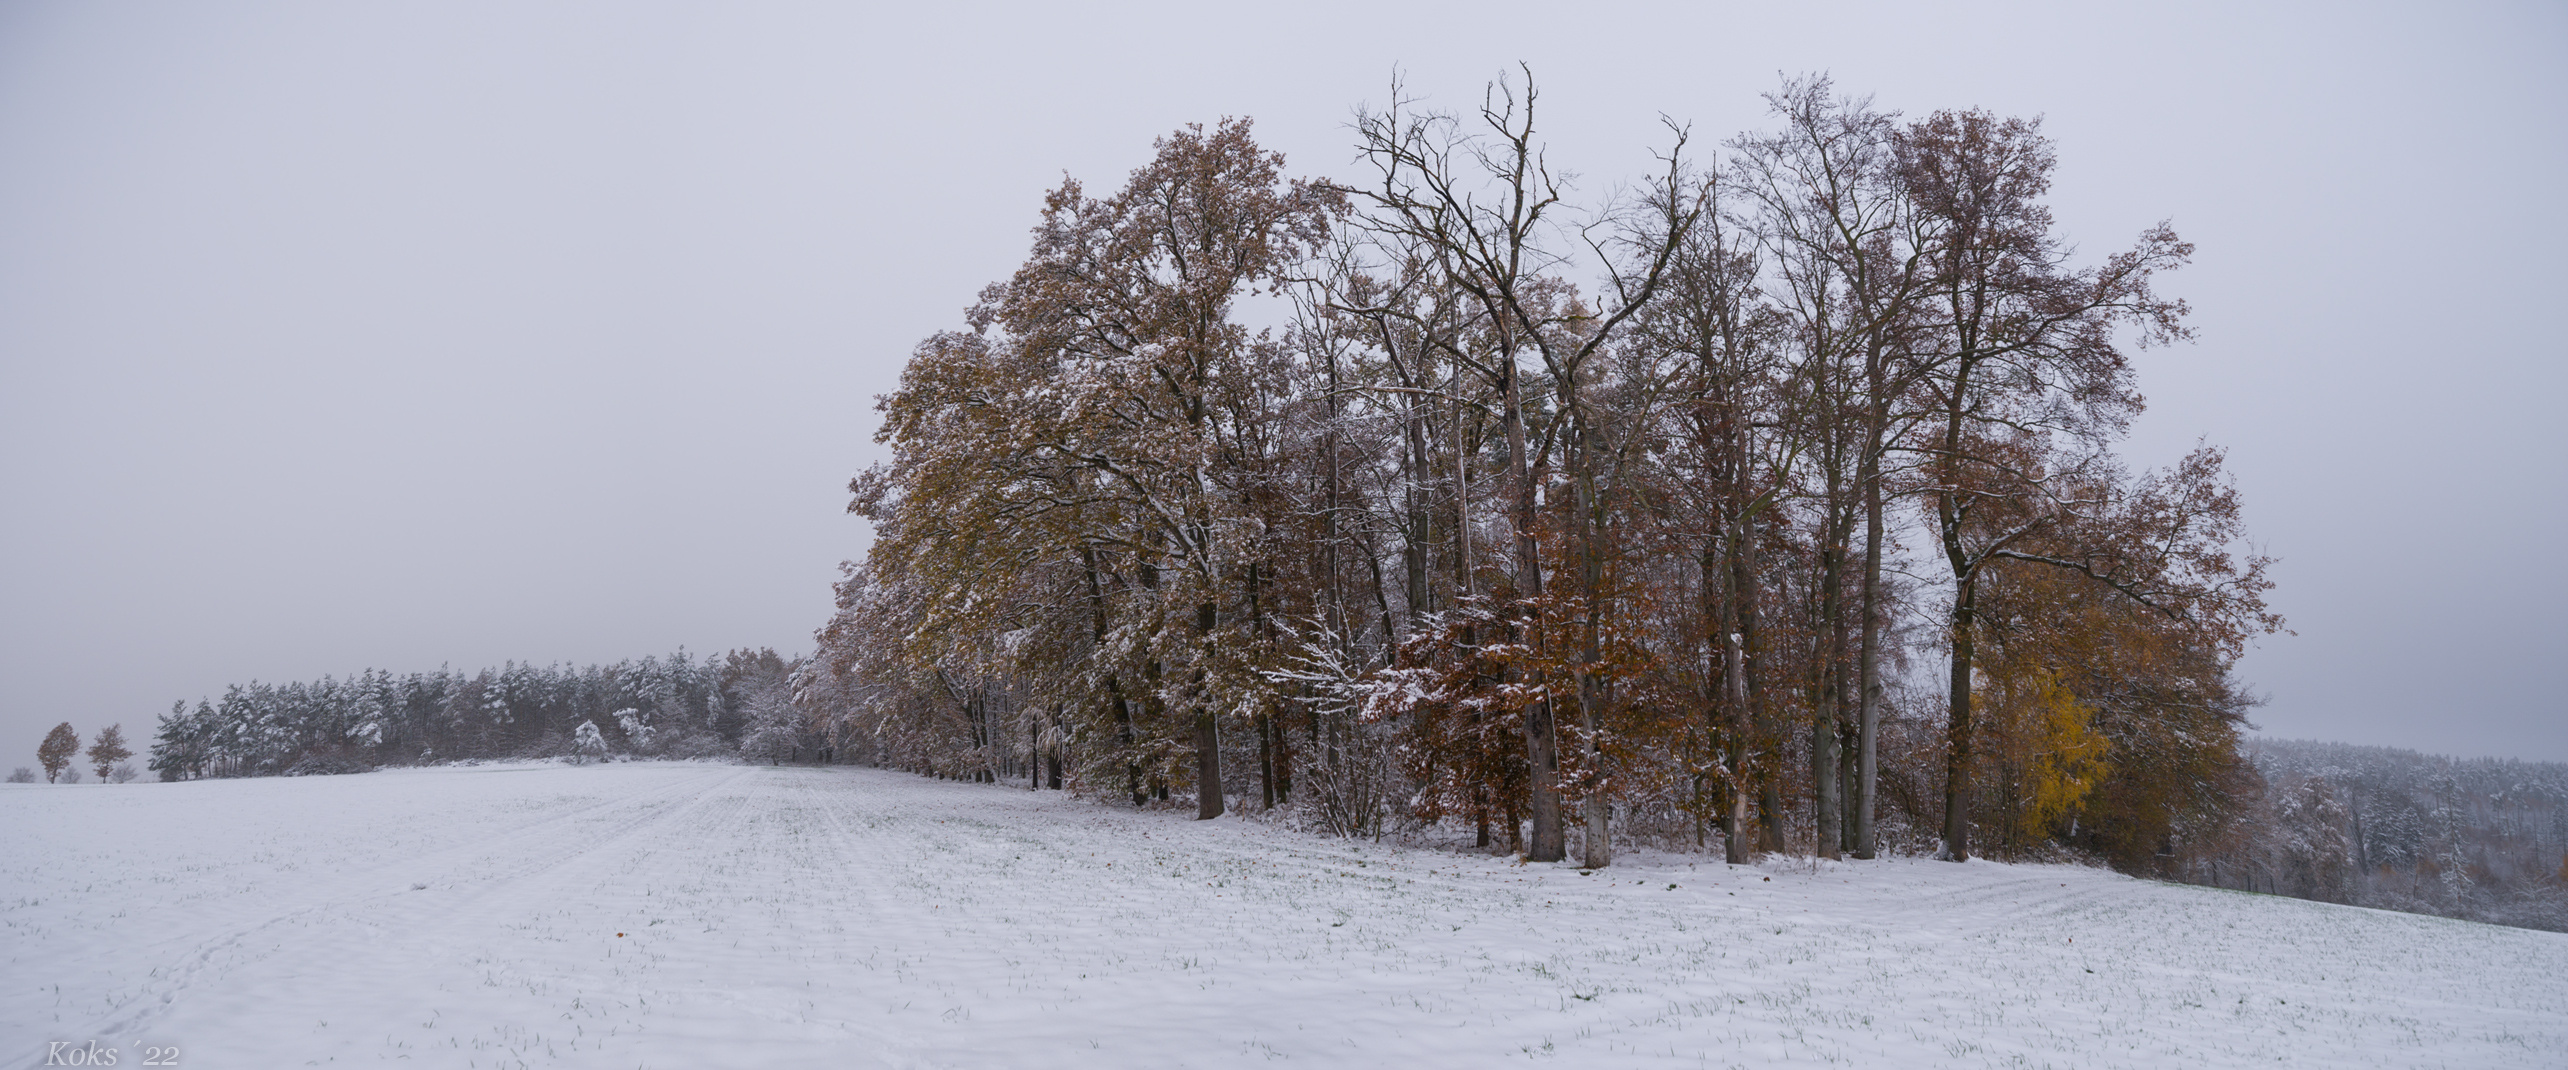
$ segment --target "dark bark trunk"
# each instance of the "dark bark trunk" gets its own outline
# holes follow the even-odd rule
[[[1275,732],[1271,714],[1257,713],[1251,722],[1258,743],[1258,767],[1263,808],[1271,810],[1278,801],[1275,773],[1273,737]],[[1263,590],[1258,563],[1250,562],[1247,575],[1247,587],[1251,634],[1261,639],[1268,638],[1263,610]]]
[[[1469,453],[1465,448],[1464,415],[1460,389],[1460,372],[1458,367],[1451,381],[1453,406],[1450,432],[1454,457],[1454,541],[1452,558],[1456,604],[1470,597],[1475,589],[1472,567],[1469,495]]]
[[[1845,646],[1842,541],[1838,537],[1841,526],[1833,515],[1828,519],[1821,556],[1821,650],[1819,687],[1814,706],[1810,746],[1814,800],[1814,854],[1824,858],[1838,858],[1840,762],[1837,746],[1840,697],[1843,689]]]
[[[1943,830],[1944,845],[1939,858],[1957,862],[1969,860],[1971,821],[1970,807],[1973,737],[1971,671],[1974,648],[1973,643],[1975,576],[1965,576],[1957,585],[1955,605],[1951,617],[1951,656],[1948,699],[1950,714],[1947,736],[1948,759]]]
[[[1427,540],[1430,523],[1425,497],[1421,489],[1427,479],[1430,464],[1423,405],[1414,405],[1406,429],[1403,473],[1405,525],[1403,535],[1402,561],[1407,628],[1414,631],[1430,608]]]
[[[1380,559],[1368,536],[1362,548],[1371,579],[1371,587],[1377,609],[1379,625],[1385,650],[1396,649],[1399,639],[1393,612],[1388,604],[1386,579],[1381,566]]]
[[[1274,747],[1275,798],[1279,804],[1289,801],[1293,785],[1294,753],[1288,723],[1269,718]]]
[[[1950,652],[1948,687],[1947,766],[1942,845],[1936,857],[1957,862],[1969,860],[1972,744],[1971,674],[1974,650],[1976,571],[1979,564],[1963,541],[1972,500],[1964,494],[1961,469],[1964,423],[1976,363],[1975,334],[1967,316],[1955,316],[1964,326],[1951,382],[1947,389],[1938,476],[1937,520],[1942,547],[1954,579],[1954,599],[1948,623]]]
[[[1047,787],[1051,790],[1059,790],[1063,789],[1062,742],[1060,735],[1063,728],[1063,719],[1060,710],[1056,707],[1053,714],[1053,727],[1055,738],[1054,745],[1046,749],[1045,758]]]
[[[1255,719],[1254,728],[1257,737],[1260,780],[1263,809],[1272,810],[1278,800],[1275,791],[1274,762],[1271,718],[1262,714]]]
[[[1782,737],[1765,696],[1762,669],[1763,650],[1758,602],[1756,539],[1753,522],[1743,514],[1731,559],[1737,597],[1735,606],[1740,662],[1739,670],[1747,711],[1754,728],[1753,745],[1758,749],[1778,750]],[[1759,850],[1771,853],[1785,850],[1782,797],[1778,781],[1779,761],[1766,761],[1753,770],[1757,796]]]
[[[1582,662],[1593,666],[1601,661],[1600,616],[1605,612],[1600,508],[1590,443],[1586,428],[1573,433],[1572,450],[1574,505],[1579,524],[1580,572],[1584,609]],[[1604,790],[1603,754],[1596,744],[1602,683],[1592,671],[1581,670],[1578,682],[1579,713],[1589,768],[1583,799],[1585,825],[1582,864],[1587,869],[1605,868],[1611,862],[1610,805]]]
[[[1195,742],[1198,770],[1198,820],[1220,817],[1226,810],[1221,775],[1217,724],[1213,713],[1208,707],[1198,711],[1195,727]]]
[[[1529,603],[1540,599],[1544,593],[1536,531],[1536,491],[1529,468],[1520,381],[1512,345],[1502,344],[1499,356],[1514,502],[1517,597]],[[1558,788],[1559,769],[1557,732],[1551,702],[1539,698],[1527,706],[1525,717],[1527,744],[1531,841],[1525,856],[1535,862],[1558,862],[1565,857],[1565,832]],[[1534,647],[1536,660],[1542,658],[1544,641],[1540,620],[1531,620],[1525,640]]]
[[[1147,802],[1139,760],[1132,753],[1136,740],[1130,705],[1115,673],[1110,670],[1104,674],[1104,681],[1113,710],[1118,740],[1127,757],[1126,768],[1129,794],[1136,808]],[[1085,577],[1093,613],[1093,635],[1099,655],[1102,655],[1108,632],[1107,619],[1094,546],[1082,546]]]
[[[1880,595],[1884,531],[1879,442],[1870,445],[1859,478],[1864,485],[1866,531],[1861,596],[1861,636],[1858,671],[1858,710],[1851,850],[1857,859],[1876,858],[1877,754],[1882,684],[1879,671],[1883,608]],[[1880,423],[1876,419],[1874,437],[1878,440]]]
[[[1715,624],[1719,666],[1718,677],[1722,707],[1728,711],[1727,723],[1717,736],[1727,741],[1725,758],[1727,803],[1722,816],[1726,862],[1741,865],[1751,860],[1748,832],[1749,757],[1754,728],[1747,697],[1744,645],[1738,618],[1738,570],[1729,567],[1731,554],[1725,551],[1720,557],[1716,570],[1705,579],[1717,589]],[[1713,555],[1707,550],[1707,566],[1714,566]]]
[[[1203,693],[1208,674],[1199,668],[1196,683],[1198,692],[1194,731],[1197,764],[1198,820],[1220,817],[1225,811],[1225,806],[1216,711]],[[1210,637],[1217,623],[1217,609],[1212,603],[1202,603],[1197,606],[1195,626],[1200,657],[1210,657]]]

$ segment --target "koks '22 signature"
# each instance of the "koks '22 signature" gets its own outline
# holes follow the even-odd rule
[[[117,1046],[103,1046],[94,1040],[83,1044],[70,1041],[55,1041],[48,1044],[44,1066],[95,1067],[117,1066],[122,1051]],[[179,1066],[180,1049],[174,1046],[142,1048],[141,1067]]]

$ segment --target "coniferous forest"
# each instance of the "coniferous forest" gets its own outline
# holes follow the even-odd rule
[[[2247,747],[2265,785],[2260,804],[2232,849],[2209,856],[2182,876],[2192,882],[2568,933],[2568,764],[2492,759],[2455,760],[2398,749],[2293,740],[2257,740]]]
[[[163,780],[356,772],[384,765],[580,755],[583,749],[602,754],[704,758],[754,750],[760,758],[819,758],[819,741],[805,736],[790,703],[791,662],[764,648],[698,660],[686,652],[581,668],[513,663],[469,673],[448,670],[400,675],[378,670],[311,682],[233,685],[220,698],[176,703],[159,721],[148,764]]]
[[[2064,234],[2043,202],[2059,162],[2038,121],[1968,110],[1896,115],[1815,76],[1783,81],[1761,128],[1717,142],[1670,124],[1648,175],[1588,177],[1549,155],[1530,71],[1459,112],[1424,111],[1403,95],[1354,119],[1355,178],[1301,178],[1240,119],[1176,130],[1112,190],[1066,180],[1042,199],[1025,262],[917,348],[879,411],[888,459],[853,480],[851,506],[875,531],[807,660],[749,651],[575,669],[526,667],[241,687],[163,718],[150,763],[165,778],[310,772],[455,758],[623,753],[854,762],[1218,815],[1243,809],[1337,836],[1428,838],[1603,868],[1620,845],[1716,853],[2099,860],[2131,874],[2568,930],[2568,776],[2558,766],[2461,762],[2309,743],[2241,743],[2254,698],[2232,670],[2251,642],[2284,626],[2218,445],[2145,469],[2116,453],[2143,404],[2135,354],[2188,340],[2187,306],[2159,289],[2193,250],[2164,222],[2118,243]]]

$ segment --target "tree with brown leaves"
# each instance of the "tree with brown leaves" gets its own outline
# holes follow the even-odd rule
[[[2099,486],[2087,475],[2141,405],[2116,334],[2125,324],[2137,328],[2142,345],[2185,338],[2183,302],[2159,298],[2149,286],[2155,273],[2182,265],[2192,249],[2163,224],[2146,232],[2138,245],[2091,269],[2075,269],[2042,201],[2057,159],[2037,123],[1972,111],[1937,113],[1902,130],[1896,144],[1902,178],[1921,211],[1935,222],[1928,288],[1932,312],[1917,345],[1934,369],[1917,387],[1934,419],[1918,443],[1935,537],[1953,582],[1946,627],[1949,661],[1946,798],[1941,857],[1964,861],[1970,854],[1973,725],[1971,699],[1981,569],[2018,551],[2015,545],[2086,514],[2092,505],[2071,488]]]
[[[122,736],[121,724],[109,726],[98,734],[87,751],[87,756],[101,782],[108,780],[116,765],[131,757],[133,753]]]
[[[80,748],[78,736],[66,720],[49,731],[40,744],[38,756],[48,783],[56,782],[63,772],[70,767]]]

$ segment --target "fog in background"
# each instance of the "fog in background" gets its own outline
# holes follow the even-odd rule
[[[1290,5],[1236,15],[1195,4],[1083,14],[1063,4],[895,14],[843,4],[16,4],[0,5],[0,767],[29,763],[45,728],[67,719],[86,737],[117,720],[144,750],[158,712],[242,681],[759,647],[799,652],[829,612],[837,562],[862,555],[864,527],[843,513],[847,478],[874,460],[872,398],[892,387],[908,351],[1021,261],[1043,194],[1067,172],[1110,192],[1171,128],[1245,114],[1295,173],[1351,175],[1351,109],[1383,102],[1395,66],[1430,105],[1463,109],[1518,59],[1535,69],[1552,156],[1593,200],[1650,168],[1662,113],[1693,126],[1698,150],[1766,122],[1760,97],[1786,72],[1819,71],[1912,116],[1945,106],[2045,115],[2062,162],[2051,203],[2091,263],[2165,217],[2199,250],[2165,286],[2192,301],[2200,342],[2139,356],[2150,407],[2126,453],[2162,465],[2202,438],[2225,445],[2292,626],[2246,658],[2264,732],[2457,753],[2568,761],[2568,706],[2557,691],[2568,495],[2560,434],[2568,244],[2568,7],[2354,8],[1886,6]]]

